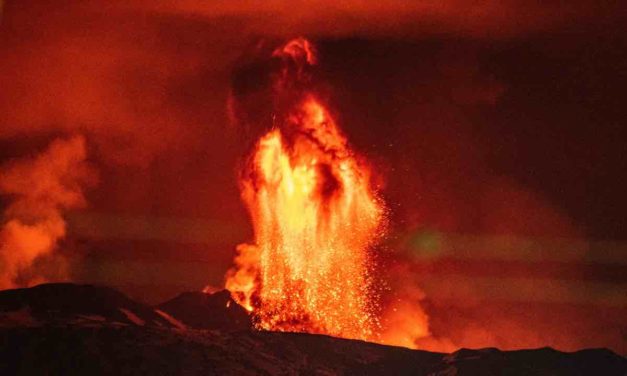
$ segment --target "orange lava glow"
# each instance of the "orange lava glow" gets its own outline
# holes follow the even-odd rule
[[[369,248],[380,234],[384,215],[383,206],[370,187],[370,170],[348,147],[347,141],[328,111],[313,93],[304,93],[273,129],[259,139],[245,168],[240,182],[242,197],[252,218],[255,236],[254,243],[239,245],[234,267],[227,274],[226,285],[238,302],[254,314],[257,328],[269,330],[311,332],[350,338],[373,339],[378,332],[378,322],[373,311],[375,306],[371,284]],[[298,57],[304,65],[315,62],[309,43],[300,38],[287,44],[274,53]]]

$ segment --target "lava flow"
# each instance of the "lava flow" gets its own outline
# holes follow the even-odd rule
[[[226,285],[238,302],[252,312],[258,328],[269,330],[311,332],[358,339],[374,339],[378,331],[378,324],[374,310],[376,305],[371,285],[372,264],[368,249],[381,233],[384,216],[384,207],[370,186],[370,170],[349,147],[346,139],[327,109],[312,90],[301,89],[302,72],[317,61],[311,43],[303,39],[297,39],[274,51],[273,58],[282,60],[281,73],[274,78],[275,97],[289,97],[288,106],[274,109],[274,127],[258,140],[242,172],[240,180],[241,194],[251,216],[254,228],[254,243],[239,245],[234,267],[226,275]],[[293,90],[287,93],[294,86],[300,87],[295,98]]]

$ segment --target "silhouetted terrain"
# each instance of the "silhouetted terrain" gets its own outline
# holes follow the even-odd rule
[[[212,294],[208,294],[201,292],[185,292],[170,300],[159,305],[158,309],[171,315],[189,327],[200,329],[217,329],[225,331],[240,330],[249,330],[252,326],[251,319],[246,310],[234,301],[227,290],[223,290]]]
[[[219,374],[356,374],[379,375],[409,374],[414,375],[626,375],[627,359],[605,349],[592,349],[566,353],[547,348],[515,351],[500,351],[496,349],[460,350],[451,354],[435,353],[309,334],[261,332],[248,329],[251,322],[242,316],[246,312],[234,303],[225,291],[214,294],[185,293],[155,308],[136,302],[111,288],[66,284],[48,284],[26,289],[0,291],[0,374],[96,375],[101,374],[127,375],[132,374],[172,375]]]

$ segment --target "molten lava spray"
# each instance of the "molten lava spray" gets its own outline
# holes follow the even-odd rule
[[[312,332],[359,339],[374,339],[378,331],[378,323],[373,311],[376,305],[371,287],[369,248],[381,232],[384,215],[384,207],[371,189],[369,169],[347,145],[347,141],[329,112],[313,91],[306,89],[307,71],[317,60],[310,42],[298,38],[274,51],[273,57],[281,62],[280,74],[275,76],[273,86],[276,106],[274,113],[274,127],[258,140],[242,172],[240,183],[242,197],[252,218],[255,236],[254,243],[239,245],[234,267],[227,273],[226,286],[234,295],[235,299],[253,313],[258,328],[270,330]]]
[[[46,151],[36,157],[19,160],[0,167],[0,193],[9,195],[14,199],[4,212],[3,225],[0,231],[0,288],[11,288],[45,282],[45,277],[31,269],[39,258],[50,255],[54,250],[58,241],[66,235],[66,224],[62,216],[62,210],[80,207],[85,204],[82,188],[86,183],[93,182],[94,176],[86,164],[86,151],[84,138],[78,136],[68,139],[60,139],[53,142]]]

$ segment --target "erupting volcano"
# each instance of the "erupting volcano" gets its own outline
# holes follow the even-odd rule
[[[385,210],[381,201],[371,187],[369,166],[350,149],[346,138],[322,101],[308,86],[309,68],[317,62],[315,51],[307,40],[298,38],[275,50],[271,56],[280,63],[279,73],[273,77],[273,127],[257,141],[241,172],[240,183],[242,198],[251,216],[254,228],[254,243],[238,245],[234,268],[227,273],[226,285],[237,301],[253,313],[257,328],[269,330],[309,332],[351,338],[375,340],[379,325],[375,314],[376,300],[371,281],[372,260],[369,254],[371,247],[382,232]]]

